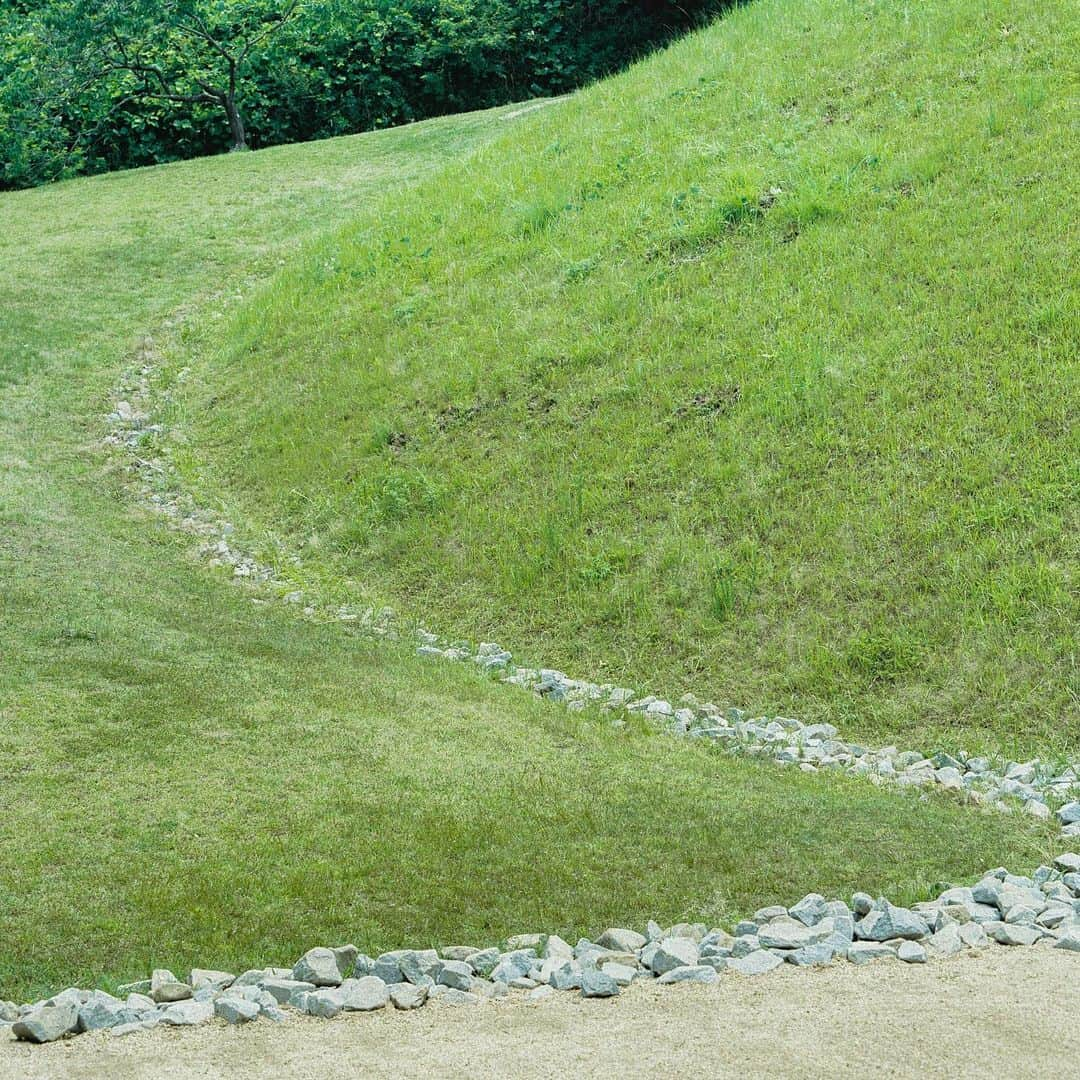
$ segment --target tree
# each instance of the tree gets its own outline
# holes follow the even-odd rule
[[[201,103],[220,108],[227,119],[233,150],[248,149],[240,96],[242,79],[254,49],[295,19],[302,7],[302,0],[75,0],[55,7],[51,27],[54,44],[70,58],[72,71],[81,91],[119,74],[127,78],[117,107],[142,99],[195,105]]]

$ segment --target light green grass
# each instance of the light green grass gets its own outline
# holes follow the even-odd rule
[[[196,563],[190,543],[131,503],[120,470],[100,444],[111,389],[149,334],[167,343],[179,313],[209,315],[315,231],[362,207],[378,190],[465,155],[503,128],[495,116],[463,118],[348,140],[105,177],[0,198],[0,708],[0,998],[24,998],[71,983],[110,985],[164,966],[286,964],[312,944],[350,939],[372,952],[394,945],[493,940],[526,929],[592,934],[610,922],[727,917],[816,888],[840,892],[859,886],[910,898],[938,878],[961,879],[1001,862],[1024,867],[1045,858],[1053,841],[1044,826],[893,794],[837,777],[814,777],[727,759],[696,745],[610,730],[599,716],[571,714],[484,681],[475,673],[365,644],[341,627],[310,624],[284,608],[255,607],[248,592]]]
[[[1026,754],[1080,746],[1075,644],[1077,507],[1080,503],[1077,272],[1076,10],[1060,0],[934,0],[916,5],[851,0],[758,0],[656,58],[540,114],[463,166],[368,214],[288,268],[209,340],[196,334],[176,362],[196,367],[179,415],[194,442],[176,453],[190,483],[216,495],[252,533],[282,536],[328,575],[403,607],[438,631],[500,641],[526,659],[674,693],[692,687],[721,702],[831,721],[868,739]]]

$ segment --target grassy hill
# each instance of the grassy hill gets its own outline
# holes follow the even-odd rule
[[[1076,246],[1075,11],[1058,0],[931,0],[916,7],[865,0],[758,0],[629,72],[534,116],[474,157],[403,196],[393,196],[308,252],[209,335],[196,335],[175,362],[193,368],[178,414],[191,438],[175,451],[190,483],[217,497],[257,536],[284,538],[329,576],[404,607],[438,631],[498,639],[529,659],[676,691],[692,686],[733,704],[831,720],[869,738],[1027,751],[1080,746],[1075,658],[1078,472]]]
[[[619,130],[617,101],[643,76],[658,119],[696,106],[666,74],[732,31],[721,27],[650,68],[550,114],[466,116],[378,134],[79,181],[0,197],[0,821],[0,998],[24,998],[71,983],[111,985],[159,966],[284,964],[315,942],[353,940],[371,952],[396,945],[481,940],[538,928],[573,936],[611,924],[698,917],[715,922],[812,889],[843,893],[857,886],[909,899],[934,880],[967,878],[994,864],[1036,865],[1052,844],[1047,826],[874,788],[839,777],[775,770],[553,708],[452,666],[433,664],[255,598],[193,558],[192,545],[134,503],[119,461],[102,443],[114,386],[148,349],[147,336],[180,357],[187,325],[192,349],[217,340],[224,351],[199,353],[194,385],[226,396],[189,430],[222,477],[240,483],[243,454],[250,453],[252,476],[270,477],[266,445],[239,421],[245,407],[281,439],[266,410],[273,399],[293,420],[321,380],[358,378],[339,350],[394,327],[402,345],[378,350],[383,367],[352,413],[376,512],[349,559],[406,538],[419,475],[431,472],[431,529],[449,513],[460,466],[477,478],[467,489],[501,529],[480,447],[527,432],[539,454],[569,428],[495,424],[522,406],[513,350],[500,367],[484,334],[492,296],[517,297],[501,332],[517,334],[530,315],[519,286],[532,272],[514,251],[545,267],[576,210],[546,214],[492,201],[502,184],[553,173],[553,130],[585,132],[586,110],[603,106],[604,128]],[[399,226],[411,212],[424,217],[444,194],[465,200],[454,225],[461,280],[473,281],[478,240],[489,234],[493,272],[441,310],[447,325],[430,336],[434,368],[420,368],[423,293],[374,324],[388,267],[417,272]],[[393,400],[413,409],[387,381],[395,364],[421,385],[441,368],[457,387],[472,347],[492,374],[447,398],[445,431],[410,422],[401,465],[374,447]],[[356,215],[397,237],[373,278],[350,271],[367,241],[332,241],[280,281],[235,326],[226,313],[320,232]],[[324,440],[279,455],[282,489],[315,492],[292,471],[300,460],[341,456],[339,412],[323,409]],[[253,366],[240,337],[256,343],[258,310],[288,347]],[[271,518],[306,532],[308,523],[276,486],[259,488]],[[573,365],[552,365],[550,425],[574,396]],[[533,481],[521,457],[507,459],[506,509]],[[560,471],[581,468],[564,449],[551,470],[551,505],[572,497]],[[447,596],[437,615],[460,619],[483,576]],[[568,313],[587,300],[585,268],[564,275]],[[441,303],[455,263],[443,246],[430,296]],[[593,296],[602,304],[620,275],[598,258]],[[518,630],[556,602],[535,586]],[[631,559],[610,582],[651,590]],[[538,277],[533,330],[542,326],[549,280]],[[673,252],[647,262],[675,288]],[[420,466],[441,438],[447,472]],[[491,590],[492,621],[507,615],[505,594]],[[325,468],[327,506],[346,497]],[[830,38],[822,28],[798,39],[822,50]],[[505,380],[507,413],[472,405],[499,401]],[[450,581],[449,563],[433,562],[433,580]],[[282,305],[294,285],[299,306],[290,319]],[[617,634],[625,649],[639,631],[629,624]],[[568,266],[589,258],[567,244]],[[448,167],[444,180],[427,187],[422,179]],[[392,191],[415,191],[414,211]],[[623,309],[638,324],[650,306]],[[757,243],[736,230],[723,243]],[[568,141],[568,164],[584,153]],[[463,359],[449,365],[451,339]]]

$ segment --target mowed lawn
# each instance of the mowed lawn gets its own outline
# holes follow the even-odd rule
[[[491,941],[517,931],[595,932],[607,924],[700,917],[712,923],[813,889],[844,893],[857,886],[911,898],[937,879],[968,879],[990,865],[1033,866],[1052,846],[1049,831],[1032,822],[884,792],[860,783],[735,762],[694,745],[611,730],[600,715],[571,714],[499,687],[466,670],[419,661],[405,648],[369,645],[341,627],[309,623],[284,608],[254,606],[249,592],[197,563],[191,544],[129,501],[122,471],[101,444],[110,392],[148,334],[167,343],[179,314],[239,292],[305,241],[381,193],[473,151],[505,124],[496,114],[452,119],[398,131],[81,181],[0,198],[0,723],[0,996],[23,999],[73,983],[110,986],[162,964],[183,972],[193,964],[231,968],[289,962],[311,944],[351,940],[372,953],[391,946]]]
[[[533,661],[676,695],[689,687],[723,704],[832,722],[865,740],[1017,755],[1076,754],[1080,741],[1076,655],[1080,415],[1075,57],[1080,49],[1080,19],[1065,0],[928,0],[915,6],[862,0],[756,0],[660,55],[535,116],[473,160],[367,212],[298,261],[174,362],[195,368],[176,409],[193,442],[176,450],[191,483],[220,494],[255,538],[270,530],[318,564],[450,633],[499,641]]]

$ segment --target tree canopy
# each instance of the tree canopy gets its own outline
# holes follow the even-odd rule
[[[723,4],[715,0],[447,0],[0,0],[0,187],[26,186],[72,175],[358,131],[530,97],[564,92],[621,66]]]

